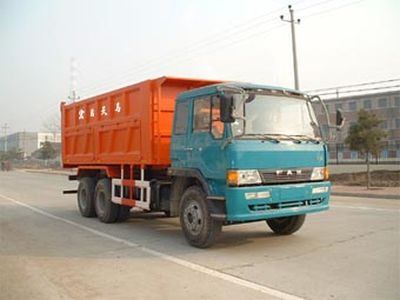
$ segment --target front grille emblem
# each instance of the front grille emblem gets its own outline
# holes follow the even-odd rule
[[[279,176],[285,176],[285,175],[289,177],[295,175],[300,175],[302,174],[302,170],[300,169],[296,170],[276,170],[276,175]]]

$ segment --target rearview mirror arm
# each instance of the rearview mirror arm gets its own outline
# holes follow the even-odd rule
[[[310,102],[311,102],[315,99],[320,102],[324,110],[327,122],[328,122],[328,127],[330,128],[334,128],[338,130],[341,130],[344,125],[345,118],[343,118],[341,124],[339,125],[333,125],[330,121],[329,113],[327,108],[324,102],[318,95],[314,95],[314,96],[309,97]]]

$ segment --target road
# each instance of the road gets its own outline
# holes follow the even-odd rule
[[[275,236],[263,222],[224,227],[220,240],[214,247],[204,250],[193,248],[186,244],[176,218],[167,218],[154,214],[133,214],[127,222],[118,224],[104,224],[95,219],[81,218],[76,207],[75,195],[62,195],[61,190],[74,188],[76,183],[67,181],[65,176],[3,171],[0,175],[0,294],[2,299],[241,299],[399,299],[400,229],[400,201],[393,200],[334,197],[328,212],[308,216],[305,224],[299,232],[291,236]]]

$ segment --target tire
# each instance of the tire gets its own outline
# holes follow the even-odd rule
[[[270,219],[266,220],[268,226],[272,229],[274,233],[281,235],[289,235],[297,231],[301,228],[304,223],[305,219],[305,215],[297,215],[295,216],[278,218]]]
[[[202,189],[197,186],[190,186],[184,193],[181,199],[180,206],[180,223],[186,239],[189,244],[195,247],[202,248],[206,248],[212,245],[212,244],[221,232],[222,222],[215,220],[210,217],[210,212],[207,205],[206,196]]]
[[[97,183],[95,191],[95,210],[98,218],[101,222],[108,223],[112,223],[116,222],[119,215],[120,205],[111,202],[111,183],[110,179],[100,179]]]
[[[131,206],[121,205],[115,204],[120,207],[119,208],[118,215],[116,220],[117,222],[121,222],[126,221],[129,217],[130,216],[130,212]]]
[[[78,207],[80,212],[83,217],[95,217],[96,213],[94,205],[95,187],[96,182],[95,178],[89,177],[84,177],[80,179],[79,180],[77,199]]]

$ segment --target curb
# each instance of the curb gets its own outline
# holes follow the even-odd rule
[[[344,192],[331,192],[331,195],[334,196],[356,197],[359,198],[376,198],[383,199],[400,200],[400,196],[396,195],[375,194],[360,194]]]
[[[35,170],[23,169],[25,170],[19,169],[18,171],[29,173],[35,173],[51,175],[61,175],[65,176],[72,175],[75,174],[71,172],[59,171],[53,171],[39,170]]]

